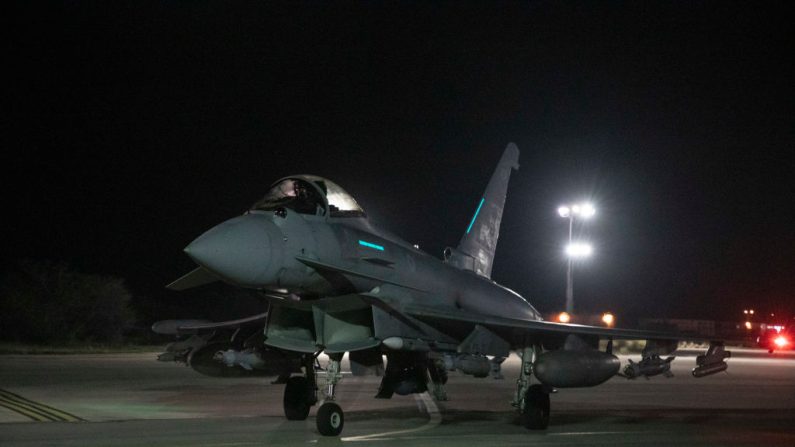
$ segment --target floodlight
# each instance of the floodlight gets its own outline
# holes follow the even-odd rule
[[[593,205],[589,203],[585,203],[587,204],[582,204],[580,207],[580,215],[584,218],[588,218],[592,217],[595,213],[595,209]]]
[[[582,258],[590,256],[592,254],[593,250],[591,245],[586,243],[575,242],[569,244],[566,248],[566,253],[569,257],[574,258]]]

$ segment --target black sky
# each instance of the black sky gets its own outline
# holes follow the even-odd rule
[[[795,90],[793,18],[785,2],[452,2],[279,2],[22,2],[8,14],[4,91],[5,263],[22,258],[64,260],[84,271],[124,276],[136,293],[164,300],[174,299],[162,286],[193,267],[180,249],[206,229],[247,209],[275,179],[295,172],[328,176],[350,191],[377,221],[435,255],[459,240],[506,142],[519,144],[521,170],[512,178],[493,278],[527,296],[542,312],[561,308],[566,271],[561,249],[567,227],[554,211],[560,202],[588,197],[598,206],[599,217],[581,229],[595,244],[596,256],[575,270],[575,298],[584,310],[610,309],[627,316],[730,318],[749,305],[774,312],[795,311]]]

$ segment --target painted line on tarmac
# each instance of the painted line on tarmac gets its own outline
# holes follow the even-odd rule
[[[54,421],[54,419],[50,417],[45,414],[17,405],[13,403],[6,402],[0,398],[0,406],[8,409],[16,413],[38,422]]]
[[[653,432],[626,431],[593,431],[591,432],[569,432],[551,433],[547,433],[546,436],[585,436],[602,435],[625,434],[636,433],[646,435]]]
[[[585,436],[610,435],[627,435],[632,434],[636,435],[659,434],[664,434],[664,432],[628,431],[606,431],[602,432],[562,432],[558,433],[552,432],[536,432],[544,437],[565,436]],[[481,440],[485,438],[491,442],[495,442],[493,433],[486,434],[436,435],[412,436],[401,437],[400,439],[408,441],[415,440],[425,440],[444,439],[449,440],[453,438],[460,440],[464,439],[477,440]],[[503,443],[507,443],[506,439],[513,438],[518,438],[527,439],[528,436],[533,436],[533,431],[527,431],[526,433],[500,434]]]
[[[72,414],[41,403],[36,402],[6,390],[0,389],[0,406],[4,407],[8,409],[38,422],[82,422],[86,420]]]
[[[378,433],[367,435],[340,438],[342,441],[349,442],[374,441],[382,441],[391,440],[395,437],[401,437],[404,435],[413,434],[431,429],[436,427],[443,421],[438,407],[428,393],[425,392],[414,396],[419,407],[427,412],[430,418],[428,422],[422,426],[416,428],[410,429]]]

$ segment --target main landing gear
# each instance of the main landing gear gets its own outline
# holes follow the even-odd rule
[[[315,362],[316,356],[308,356],[304,359],[302,368],[305,372],[305,376],[297,376],[291,377],[287,380],[284,394],[283,403],[285,415],[288,420],[307,420],[310,408],[318,402],[317,395],[318,388],[316,379]],[[324,399],[317,412],[316,423],[318,431],[324,436],[336,436],[341,433],[344,425],[344,414],[340,406],[333,401],[335,397],[335,389],[342,377],[340,366],[342,354],[329,354],[329,363],[324,373],[325,379]]]
[[[520,352],[521,360],[520,376],[517,382],[517,391],[512,405],[519,410],[521,423],[528,429],[535,430],[543,430],[547,428],[549,424],[550,408],[550,401],[549,394],[551,391],[550,387],[538,384],[531,385],[531,381],[533,372],[533,365],[538,347],[526,347]]]
[[[283,403],[285,415],[288,420],[305,420],[308,416],[311,406],[316,403],[315,388],[314,384],[311,384],[307,377],[299,376],[293,376],[287,380],[284,394]]]
[[[542,430],[547,428],[549,424],[550,406],[550,399],[549,394],[543,385],[536,384],[530,386],[525,395],[524,409],[522,409],[521,418],[523,424],[526,428],[534,430]]]

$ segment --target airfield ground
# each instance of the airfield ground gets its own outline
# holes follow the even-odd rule
[[[379,378],[345,376],[338,401],[345,411],[345,427],[342,438],[322,438],[315,429],[313,412],[307,421],[295,422],[284,420],[281,405],[283,385],[271,385],[266,379],[216,379],[199,375],[189,368],[154,361],[155,353],[80,355],[0,355],[0,446],[257,446],[337,444],[421,446],[504,445],[624,445],[795,446],[795,353],[777,353],[772,356],[761,350],[735,349],[728,372],[696,380],[690,374],[696,352],[682,352],[672,367],[677,377],[630,381],[617,377],[596,388],[563,390],[552,396],[551,428],[543,432],[531,432],[518,425],[510,403],[518,371],[519,360],[512,356],[504,365],[505,380],[481,379],[452,375],[448,386],[449,402],[434,403],[426,396],[397,396],[391,400],[373,400]],[[61,422],[36,422],[53,418]]]

